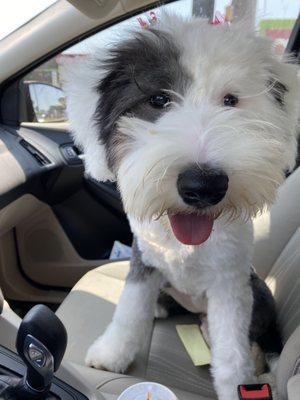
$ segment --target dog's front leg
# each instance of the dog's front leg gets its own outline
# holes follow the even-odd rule
[[[219,400],[238,400],[237,387],[239,384],[254,383],[254,370],[253,361],[250,353],[249,330],[251,319],[253,300],[252,291],[250,285],[250,279],[245,276],[240,279],[236,277],[221,282],[207,292],[208,302],[208,324],[211,343],[212,360],[211,365],[215,388],[217,392]]]
[[[111,323],[106,330],[104,334],[97,339],[88,350],[86,358],[86,365],[94,367],[120,373],[124,372],[132,362],[136,355],[147,339],[151,331],[154,317],[156,303],[159,291],[161,280],[161,275],[158,270],[144,265],[140,258],[140,254],[136,252],[136,247],[134,244],[134,252],[131,261],[131,265],[124,289],[114,315]]]

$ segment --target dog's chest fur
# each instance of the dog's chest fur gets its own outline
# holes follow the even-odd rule
[[[215,222],[214,229],[209,239],[203,244],[199,246],[189,246],[183,245],[176,240],[169,227],[167,217],[163,217],[163,219],[142,224],[129,217],[132,230],[137,239],[138,246],[142,255],[142,260],[145,265],[159,269],[167,281],[180,292],[197,297],[222,280],[226,286],[226,281],[239,279],[243,276],[248,276],[250,271],[253,243],[253,230],[251,222],[246,223],[239,221],[227,223],[221,219]]]

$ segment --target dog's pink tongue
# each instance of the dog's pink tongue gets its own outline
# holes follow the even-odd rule
[[[173,232],[178,241],[186,245],[199,245],[206,241],[209,237],[212,231],[214,221],[213,218],[206,215],[188,214],[178,214],[174,215],[169,215],[169,218]]]

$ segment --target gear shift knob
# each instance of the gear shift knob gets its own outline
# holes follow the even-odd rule
[[[38,392],[47,392],[51,384],[54,372],[59,368],[66,349],[67,341],[67,333],[65,327],[56,315],[47,307],[43,305],[37,305],[28,312],[22,321],[18,331],[16,342],[16,346],[18,353],[23,360],[27,367],[27,372],[24,384],[28,385],[29,389]]]

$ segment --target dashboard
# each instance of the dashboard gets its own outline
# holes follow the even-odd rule
[[[31,194],[43,201],[49,204],[54,204],[61,201],[72,193],[82,182],[84,170],[80,152],[74,145],[71,137],[66,129],[60,130],[56,130],[41,128],[31,129],[27,127],[20,127],[16,128],[0,125],[0,210],[18,198],[25,194]]]

